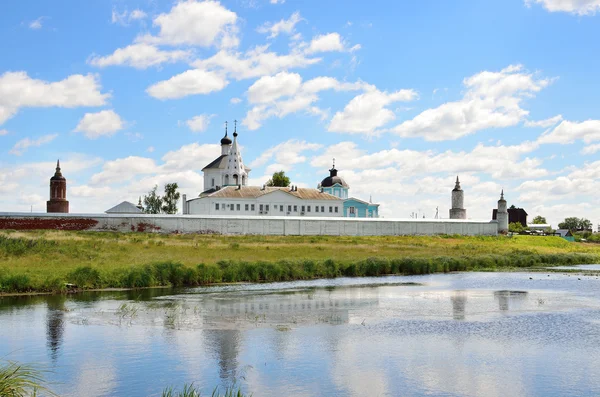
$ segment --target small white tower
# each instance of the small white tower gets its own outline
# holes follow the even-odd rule
[[[452,207],[449,212],[450,216],[450,219],[466,219],[467,217],[466,213],[466,209],[464,209],[464,193],[460,185],[459,179],[457,175],[455,187],[452,191]]]
[[[502,190],[500,199],[498,202],[497,214],[498,228],[498,233],[503,234],[508,233],[508,229],[509,227],[508,223],[509,217],[508,219],[507,203],[504,197],[503,190]]]
[[[245,186],[247,185],[248,174],[243,163],[241,153],[238,146],[237,139],[237,127],[236,125],[233,135],[234,139],[231,148],[229,149],[225,174],[224,179],[224,186],[238,185]]]

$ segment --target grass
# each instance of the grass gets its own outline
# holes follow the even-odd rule
[[[47,396],[56,396],[44,385],[45,381],[43,376],[44,372],[31,365],[22,364],[12,361],[6,361],[5,363],[0,362],[0,396],[13,397],[30,397],[37,396],[39,392]]]
[[[569,264],[598,263],[600,259],[600,245],[568,242],[558,237],[517,236],[513,237],[409,236],[340,237],[324,236],[231,236],[209,235],[159,235],[147,233],[73,232],[47,231],[0,231],[0,293],[51,292],[65,292],[67,282],[82,289],[103,288],[135,288],[159,286],[190,286],[224,282],[280,281],[343,276],[374,276],[386,274],[422,274],[438,272],[480,270],[498,270]]]
[[[197,388],[192,384],[186,384],[181,391],[176,391],[171,387],[165,389],[162,394],[162,397],[201,397],[201,393],[199,388]],[[219,388],[215,388],[211,394],[211,397],[245,397],[246,395],[242,393],[241,388],[230,387],[226,387],[222,393]]]

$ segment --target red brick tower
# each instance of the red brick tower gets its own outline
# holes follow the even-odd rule
[[[66,199],[66,191],[67,189],[66,180],[62,175],[59,161],[57,161],[57,165],[55,174],[50,180],[50,199],[47,203],[47,213],[69,213],[69,203]]]

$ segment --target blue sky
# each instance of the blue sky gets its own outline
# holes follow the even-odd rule
[[[600,72],[600,0],[380,1],[373,2],[268,0],[190,1],[137,0],[40,2],[7,1],[0,7],[0,32],[4,42],[0,66],[0,211],[44,211],[55,160],[60,157],[68,184],[72,212],[101,212],[124,200],[134,201],[157,184],[179,182],[181,192],[193,197],[202,190],[201,168],[218,155],[225,121],[238,120],[239,138],[252,184],[262,184],[274,170],[284,169],[297,185],[314,187],[325,176],[333,157],[353,196],[378,202],[385,217],[407,217],[414,211],[433,218],[436,208],[447,218],[453,179],[460,174],[469,218],[488,219],[503,187],[509,203],[524,207],[532,215],[543,214],[554,224],[568,216],[581,216],[599,223],[600,160]]]

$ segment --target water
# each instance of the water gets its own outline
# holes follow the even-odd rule
[[[255,396],[534,396],[600,396],[600,281],[596,276],[531,273],[462,273],[424,276],[343,279],[174,290],[162,289],[128,292],[89,293],[71,296],[0,298],[0,356],[24,362],[40,362],[52,371],[49,375],[54,390],[63,396],[157,396],[167,386],[195,382],[208,396],[215,386],[236,383]]]
[[[600,264],[593,264],[591,265],[581,265],[561,266],[556,266],[551,268],[556,269],[563,269],[574,270],[572,269],[579,270],[585,270],[600,271]]]

